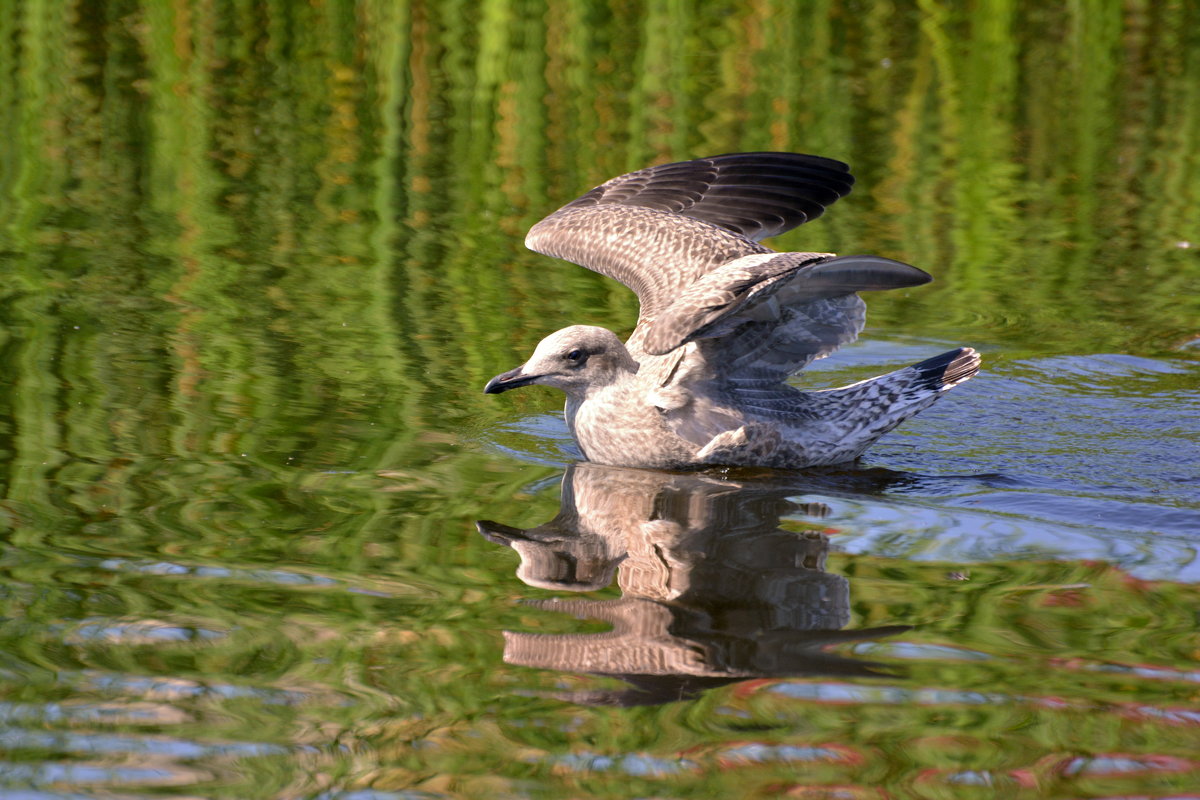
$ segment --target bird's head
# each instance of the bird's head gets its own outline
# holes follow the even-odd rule
[[[571,326],[549,335],[540,342],[527,362],[519,367],[496,376],[487,383],[484,392],[494,394],[531,384],[540,384],[558,388],[575,397],[583,397],[588,391],[608,385],[623,375],[636,373],[637,365],[626,348],[614,333],[604,328],[592,326]]]

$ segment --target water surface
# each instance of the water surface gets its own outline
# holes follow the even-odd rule
[[[1191,3],[1060,5],[982,1],[968,14],[942,4],[759,3],[742,6],[575,2],[63,3],[22,0],[0,23],[0,625],[0,792],[7,797],[449,798],[766,797],[1187,797],[1200,782],[1197,628],[1200,524],[1200,19]],[[631,330],[637,301],[615,282],[523,250],[523,232],[542,215],[606,178],[649,163],[752,148],[810,151],[850,161],[860,183],[822,219],[774,241],[775,247],[877,253],[925,267],[935,284],[872,297],[864,339],[805,373],[807,387],[853,382],[968,343],[984,352],[985,371],[844,468],[792,473],[751,470],[662,473],[579,465],[553,393],[543,388],[485,398],[482,383],[519,362],[545,333],[574,322]]]

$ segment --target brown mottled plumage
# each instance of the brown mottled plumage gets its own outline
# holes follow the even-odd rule
[[[917,286],[932,279],[918,268],[877,256],[836,256],[825,253],[777,253],[757,243],[821,215],[827,205],[848,193],[854,181],[844,163],[815,156],[786,153],[744,153],[650,167],[607,181],[533,226],[525,242],[532,250],[569,260],[618,280],[637,292],[641,306],[637,327],[625,345],[610,330],[575,325],[546,337],[525,365],[492,379],[484,390],[493,394],[532,383],[555,386],[567,393],[566,422],[588,460],[613,465],[662,468],[715,464],[795,468],[851,461],[882,435],[978,371],[979,357],[971,348],[961,348],[898,371],[840,389],[804,393],[784,383],[789,375],[856,338],[865,321],[865,306],[856,292]]]

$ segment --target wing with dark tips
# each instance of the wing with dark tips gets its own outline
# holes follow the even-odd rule
[[[702,372],[717,375],[732,386],[767,391],[814,360],[857,338],[865,319],[865,307],[856,292],[911,287],[929,282],[930,275],[912,266],[877,256],[833,256],[815,253],[782,253],[745,256],[701,277],[631,338],[629,346],[652,355],[664,354],[692,341],[698,343],[699,355],[713,368]]]
[[[725,155],[653,166],[612,179],[567,205],[563,209],[615,204],[650,208],[705,221],[755,241],[780,234],[823,214],[826,207],[850,192],[854,181],[846,163],[813,155],[775,152],[751,152]]]
[[[734,259],[772,251],[756,243],[761,239],[777,235],[821,215],[828,205],[849,193],[854,181],[845,163],[815,156],[789,153],[741,153],[654,166],[614,178],[556,211],[533,227],[525,242],[530,249],[579,264],[620,281],[638,293],[644,318],[653,317],[662,306],[699,277]]]

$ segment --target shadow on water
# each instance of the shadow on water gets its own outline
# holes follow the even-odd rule
[[[812,475],[742,470],[732,473],[673,473],[576,463],[563,476],[561,510],[551,521],[526,530],[486,520],[477,522],[478,531],[490,541],[513,548],[522,558],[516,576],[532,587],[553,591],[588,592],[604,589],[615,579],[623,594],[618,599],[528,599],[529,606],[611,624],[612,630],[600,633],[542,634],[504,631],[504,660],[511,664],[617,678],[629,685],[624,689],[554,693],[560,699],[591,705],[650,705],[694,697],[703,690],[754,678],[793,676],[886,676],[878,664],[829,651],[832,645],[880,638],[910,629],[903,625],[850,629],[850,581],[825,569],[829,543],[819,521],[830,513],[825,503],[798,503],[797,494],[838,489],[875,495],[915,477],[885,469],[829,471]]]

